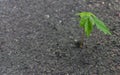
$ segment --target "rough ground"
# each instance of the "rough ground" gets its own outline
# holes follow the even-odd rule
[[[0,0],[0,75],[120,75],[120,0]],[[76,40],[80,40],[81,36],[82,30],[79,26],[75,14],[76,12],[87,11],[93,12],[97,16],[103,20],[111,30],[112,34],[111,36],[107,35],[105,35],[101,32],[95,28],[90,37],[85,39],[85,45],[83,49],[76,47],[75,42]]]

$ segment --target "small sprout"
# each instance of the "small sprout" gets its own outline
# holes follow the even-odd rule
[[[83,34],[81,42],[83,43],[80,44],[80,48],[84,47],[83,46],[84,36],[85,33],[87,37],[89,37],[93,29],[93,26],[96,25],[97,29],[98,29],[106,34],[112,35],[111,34],[108,27],[103,23],[105,22],[103,22],[94,15],[93,13],[89,12],[80,12],[82,13],[78,13],[75,15],[79,16],[79,24],[81,28],[82,26],[83,30]]]

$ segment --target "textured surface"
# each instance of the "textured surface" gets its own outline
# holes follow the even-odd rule
[[[120,75],[120,1],[118,0],[99,0],[101,1],[94,0],[88,1],[90,0],[0,0],[0,75]],[[80,40],[82,31],[79,27],[78,22],[76,19],[75,13],[80,12],[82,11],[88,11],[93,12],[97,16],[103,20],[109,27],[111,29],[112,35],[113,36],[108,36],[103,34],[103,33],[98,30],[95,29],[92,34],[90,38],[86,38],[85,43],[87,47],[82,49],[76,47],[74,43],[76,40]]]

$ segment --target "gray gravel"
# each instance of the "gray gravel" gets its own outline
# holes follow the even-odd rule
[[[119,6],[120,8],[120,2],[117,0],[113,1],[113,0],[106,1],[108,0],[102,0],[98,1],[94,0],[90,1],[86,0],[0,0],[0,75],[120,75],[120,20],[120,11]],[[90,38],[85,38],[86,42],[87,48],[81,49],[76,47],[74,43],[75,40],[79,40],[81,36],[81,30],[76,19],[75,13],[80,12],[82,11],[89,11],[94,13],[108,24],[113,34],[112,36],[107,36],[105,35],[101,32],[95,29],[92,34]],[[96,44],[99,43],[101,44]]]

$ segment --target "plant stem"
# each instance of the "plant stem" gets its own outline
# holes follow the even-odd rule
[[[82,35],[80,43],[80,48],[83,48],[84,42],[84,28],[82,34]]]

